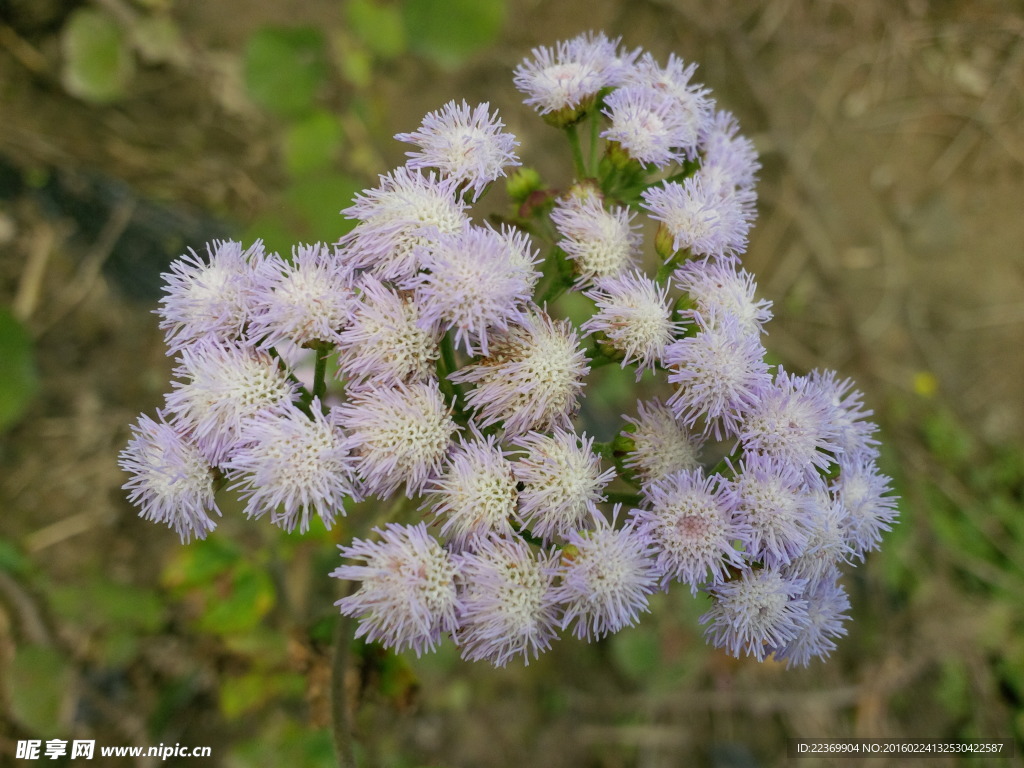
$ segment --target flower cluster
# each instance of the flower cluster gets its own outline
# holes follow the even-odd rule
[[[288,257],[232,242],[213,242],[205,257],[190,252],[171,266],[159,312],[176,377],[156,420],[142,415],[121,458],[131,499],[146,518],[169,525],[186,541],[209,535],[219,514],[214,489],[226,484],[244,499],[246,515],[305,532],[315,517],[329,527],[359,501],[396,498],[393,520],[362,522],[367,535],[341,547],[344,563],[332,575],[359,585],[337,607],[359,621],[357,634],[398,650],[429,651],[449,637],[467,660],[531,661],[565,631],[591,641],[637,623],[653,593],[679,584],[710,596],[711,608],[702,618],[708,642],[731,653],[803,665],[834,650],[850,608],[839,574],[877,548],[898,515],[888,479],[879,470],[876,428],[853,383],[825,370],[798,374],[767,363],[763,338],[772,310],[741,261],[755,212],[758,155],[735,121],[694,78],[697,68],[672,55],[665,65],[598,33],[534,50],[515,72],[514,83],[545,122],[566,132],[576,177],[563,189],[548,186],[514,154],[518,143],[488,104],[450,103],[398,138],[415,146],[407,161],[341,211],[355,224],[336,244],[298,245]],[[591,370],[614,363],[664,388],[663,396],[628,403],[586,433],[580,412]],[[481,224],[471,216],[477,200],[506,174],[510,213]],[[564,299],[591,307],[586,320],[566,312]],[[643,218],[653,233],[651,254],[644,251]]]

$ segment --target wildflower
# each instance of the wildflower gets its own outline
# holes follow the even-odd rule
[[[882,533],[890,530],[898,515],[897,504],[898,498],[891,495],[890,478],[880,472],[872,456],[863,454],[845,455],[838,458],[839,475],[833,482],[830,489],[833,497],[845,512],[843,524],[847,542],[857,557],[862,561],[866,553],[879,548]]]
[[[588,528],[597,511],[596,504],[605,500],[601,490],[615,477],[614,470],[601,471],[599,456],[592,452],[593,439],[555,426],[550,436],[533,431],[512,440],[525,453],[513,462],[514,478],[523,485],[519,495],[519,513],[523,524],[535,536],[551,540],[554,536],[565,537],[572,531],[581,528]]]
[[[772,317],[770,300],[755,300],[756,284],[752,275],[739,267],[738,261],[734,258],[690,260],[686,262],[672,274],[674,285],[687,293],[694,307],[686,311],[686,315],[691,318],[698,314],[708,316],[722,316],[727,314],[735,317],[741,330],[747,333],[758,335],[763,331],[763,327]]]
[[[787,576],[806,579],[813,585],[843,564],[851,562],[854,552],[847,540],[847,531],[844,526],[847,514],[842,505],[833,499],[823,484],[817,484],[811,492],[814,513],[809,516],[807,544],[781,571]]]
[[[644,486],[675,471],[696,469],[699,465],[699,455],[703,440],[701,436],[692,434],[675,416],[672,409],[659,400],[637,403],[637,417],[624,417],[634,428],[621,434],[632,442],[632,448],[623,461],[623,465],[633,471]]]
[[[615,90],[604,98],[605,108],[601,111],[610,119],[610,126],[602,132],[601,136],[620,145],[630,157],[645,165],[653,165],[660,168],[685,159],[696,139],[695,129],[688,116],[679,109],[677,103],[663,91],[649,87],[628,85]]]
[[[336,251],[332,252],[324,243],[295,247],[291,262],[275,257],[267,261],[273,274],[258,284],[253,301],[255,310],[248,329],[249,336],[263,348],[273,347],[286,340],[301,346],[324,342],[336,343],[340,337],[339,330],[349,321],[354,298],[351,273]]]
[[[410,278],[420,269],[415,254],[417,246],[429,245],[437,235],[458,232],[467,225],[466,204],[458,197],[458,179],[438,179],[434,173],[425,175],[403,166],[382,177],[378,188],[356,195],[354,204],[341,212],[347,216],[360,221],[340,242],[345,260],[351,269],[369,269],[381,279],[402,281]]]
[[[578,284],[585,287],[593,284],[594,279],[618,275],[636,262],[641,242],[639,228],[632,223],[635,216],[628,208],[616,206],[606,210],[598,194],[581,192],[559,199],[551,213],[551,220],[561,237],[557,244],[573,262],[579,277]]]
[[[771,378],[764,360],[765,350],[756,336],[744,332],[735,318],[730,315],[712,312],[697,318],[698,333],[675,341],[666,348],[662,361],[669,371],[669,381],[679,386],[667,402],[687,427],[692,427],[699,418],[705,418],[704,434],[713,433],[717,440],[724,435],[736,435],[747,413],[759,399],[761,392],[771,385]]]
[[[522,254],[517,247],[520,243],[490,228],[468,227],[458,233],[438,236],[431,247],[418,251],[419,261],[426,271],[408,284],[414,289],[421,316],[421,324],[455,329],[455,344],[464,346],[469,354],[474,354],[477,347],[483,355],[488,354],[489,339],[494,332],[507,330],[509,324],[523,317],[522,307],[529,301],[539,273],[522,266]]]
[[[643,491],[649,508],[633,510],[639,533],[652,541],[664,587],[673,579],[689,585],[693,591],[704,582],[719,583],[723,581],[730,567],[740,567],[743,563],[741,554],[733,543],[746,536],[746,528],[736,516],[719,475],[706,476],[700,468],[673,472],[645,485]]]
[[[428,113],[424,118],[419,130],[411,133],[400,133],[395,136],[397,140],[412,143],[420,147],[420,151],[408,153],[407,167],[415,169],[436,168],[445,176],[453,179],[473,191],[473,200],[477,199],[489,183],[504,175],[505,166],[521,165],[513,149],[519,144],[514,135],[502,131],[504,124],[495,113],[490,115],[488,102],[472,108],[464,101],[460,104],[451,101],[438,111]]]
[[[603,515],[597,517],[598,524],[593,530],[570,532],[560,568],[561,582],[557,592],[559,602],[564,604],[563,629],[575,622],[573,633],[578,638],[593,641],[636,623],[640,613],[648,610],[648,597],[658,586],[658,570],[651,555],[651,541],[630,523],[619,529],[614,528],[614,519],[618,511],[616,506],[611,525]]]
[[[348,392],[348,400],[337,408],[339,422],[346,432],[345,447],[355,456],[355,466],[366,494],[386,498],[404,484],[409,498],[422,490],[426,483],[440,471],[443,460],[447,457],[452,437],[458,427],[451,418],[450,411],[435,380],[428,383],[415,382],[410,384],[397,383],[391,388],[357,388]]]
[[[441,335],[439,330],[422,321],[421,308],[410,293],[400,293],[390,288],[370,274],[361,278],[359,298],[353,305],[349,322],[338,340],[339,362],[338,374],[355,381],[368,380],[385,387],[398,382],[426,381],[433,373],[435,364],[440,355],[438,343]]]
[[[250,315],[253,290],[264,259],[263,243],[257,240],[249,249],[243,250],[241,243],[234,241],[215,241],[207,246],[208,259],[204,259],[191,250],[171,263],[169,272],[162,275],[166,287],[157,312],[161,319],[159,326],[164,331],[169,355],[199,339],[211,339],[223,342],[241,342],[245,325]]]
[[[242,428],[240,445],[225,464],[229,477],[236,479],[232,489],[240,489],[247,502],[245,513],[251,518],[258,518],[270,511],[272,522],[288,531],[298,528],[303,534],[308,530],[311,515],[316,513],[329,529],[338,513],[344,514],[344,501],[357,495],[354,487],[353,460],[345,446],[342,433],[329,416],[324,414],[318,399],[313,399],[309,415],[294,407],[279,413],[260,413]]]
[[[189,542],[191,538],[204,539],[216,526],[209,513],[221,514],[215,503],[213,487],[214,473],[203,453],[174,427],[166,423],[163,413],[158,411],[158,423],[143,413],[131,428],[132,438],[119,455],[119,466],[132,476],[122,487],[129,492],[129,501],[139,507],[141,518],[166,524],[178,533],[183,543]]]
[[[454,557],[460,568],[458,630],[455,636],[465,660],[488,660],[496,667],[503,667],[514,657],[521,656],[525,664],[549,648],[556,635],[559,619],[554,579],[557,572],[557,554],[543,551],[535,555],[524,541],[517,537],[500,537],[493,534],[481,540],[473,551],[466,551]]]
[[[426,490],[433,498],[432,509],[438,520],[444,520],[441,531],[455,550],[465,549],[472,541],[492,531],[505,536],[514,534],[511,521],[516,509],[517,489],[512,464],[498,445],[494,436],[484,437],[476,433],[472,439],[461,444],[453,450],[442,475],[427,486]]]
[[[700,618],[700,624],[707,624],[704,637],[716,647],[725,649],[731,656],[738,657],[743,653],[761,661],[776,648],[780,648],[797,639],[809,622],[807,601],[801,597],[807,582],[803,580],[785,578],[777,571],[771,569],[746,570],[737,578],[715,586],[710,590],[713,601],[712,608]]]
[[[845,590],[838,581],[838,572],[833,571],[831,575],[809,584],[802,596],[806,604],[807,618],[793,638],[772,649],[775,659],[786,661],[787,667],[799,665],[807,667],[812,657],[827,658],[836,647],[834,639],[847,634],[843,622],[849,619],[850,602]]]
[[[427,532],[424,524],[405,526],[389,523],[384,530],[375,529],[381,541],[354,540],[351,545],[340,547],[342,558],[364,561],[362,565],[342,565],[330,574],[336,578],[362,582],[355,593],[336,602],[342,614],[360,618],[355,637],[366,637],[369,642],[379,642],[397,652],[410,648],[418,655],[436,648],[443,633],[453,632],[456,627],[456,615],[460,606],[455,582],[460,566]]]
[[[699,140],[706,131],[711,115],[714,103],[709,97],[710,90],[699,84],[690,82],[698,66],[694,63],[686,64],[680,57],[670,53],[668,64],[662,69],[651,54],[647,53],[637,61],[635,66],[627,75],[627,83],[641,87],[664,95],[671,105],[673,116],[673,147],[682,150],[687,159],[694,159]]]
[[[195,344],[179,351],[179,364],[173,373],[184,381],[173,383],[174,389],[167,397],[168,410],[173,414],[175,426],[190,431],[199,448],[212,464],[219,465],[236,444],[246,422],[264,412],[280,412],[297,398],[296,388],[287,375],[269,354],[253,349],[208,342]]]
[[[832,425],[836,431],[835,444],[847,455],[861,454],[876,457],[878,441],[873,436],[877,429],[877,425],[867,419],[874,412],[865,408],[863,402],[863,395],[860,391],[853,389],[853,382],[849,379],[839,380],[834,371],[812,370],[807,376],[810,387],[822,393],[827,401],[833,406],[832,417]]]
[[[703,157],[700,172],[706,184],[723,192],[732,190],[751,193],[756,183],[756,175],[761,167],[756,150],[749,139],[739,134],[739,126],[734,116],[729,112],[719,109],[706,124],[700,141],[703,151]]]
[[[558,426],[567,426],[578,408],[578,399],[583,387],[583,378],[589,371],[584,352],[580,349],[578,336],[569,321],[553,321],[545,312],[537,311],[525,317],[522,322],[496,334],[489,350],[489,356],[448,376],[453,382],[477,384],[466,396],[466,405],[478,411],[479,424],[483,427],[502,422],[507,436],[519,435],[532,430],[546,430]]]
[[[688,250],[693,256],[711,256],[718,257],[740,253],[745,250],[750,224],[754,214],[752,196],[738,192],[725,193],[708,185],[698,176],[691,176],[680,182],[671,181],[646,189],[641,193],[643,207],[649,211],[651,218],[661,222],[670,237],[673,251]]]
[[[672,319],[673,311],[667,300],[668,285],[661,286],[637,272],[599,280],[594,288],[585,293],[597,304],[597,312],[580,327],[586,333],[600,333],[610,346],[623,355],[622,366],[636,364],[638,382],[645,369],[653,369],[660,361],[665,349],[679,329],[679,324]]]

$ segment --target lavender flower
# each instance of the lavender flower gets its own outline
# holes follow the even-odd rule
[[[813,657],[827,658],[836,647],[834,639],[847,634],[843,622],[849,619],[850,602],[844,589],[837,581],[838,573],[833,571],[831,575],[809,585],[802,596],[806,602],[807,619],[793,638],[772,649],[776,659],[785,661],[788,667],[799,665],[807,667]]]
[[[165,421],[163,412],[158,412],[159,423],[143,413],[131,428],[132,438],[119,455],[119,466],[132,476],[122,487],[129,492],[129,501],[139,507],[141,518],[166,524],[178,533],[184,544],[192,538],[202,539],[217,526],[208,513],[220,514],[214,499],[212,468],[200,450],[185,439],[179,431]]]
[[[689,155],[696,140],[696,131],[688,115],[680,110],[676,101],[662,90],[651,87],[628,85],[615,90],[604,99],[605,107],[602,111],[610,119],[610,126],[601,133],[602,137],[618,144],[634,159],[645,165],[651,165],[661,168],[684,159]]]
[[[456,627],[456,614],[460,607],[455,581],[460,566],[426,531],[425,525],[405,526],[389,523],[385,530],[375,529],[381,540],[374,542],[357,539],[349,546],[340,547],[342,557],[362,561],[364,565],[342,565],[330,574],[336,578],[361,582],[361,586],[355,593],[336,602],[342,614],[361,619],[355,635],[399,651],[411,648],[418,655],[435,649],[443,633],[453,632]]]
[[[648,597],[657,587],[659,573],[650,551],[651,541],[635,528],[632,522],[619,529],[613,528],[618,509],[616,505],[611,525],[604,516],[597,517],[598,524],[593,531],[574,531],[569,535],[568,546],[564,549],[560,573],[562,580],[557,592],[559,602],[564,604],[563,629],[575,622],[573,633],[579,639],[596,640],[636,623],[640,613],[648,610]]]
[[[738,261],[734,258],[687,260],[673,275],[674,285],[686,292],[694,307],[685,313],[690,319],[699,314],[707,317],[730,315],[735,317],[741,330],[747,333],[758,335],[763,331],[763,327],[772,317],[770,300],[755,300],[756,284],[752,275],[739,267]]]
[[[664,587],[674,580],[690,585],[692,591],[706,582],[721,583],[730,569],[743,566],[742,554],[734,545],[748,536],[748,529],[737,517],[729,497],[724,492],[723,479],[717,475],[707,477],[700,468],[674,472],[643,486],[648,508],[632,510],[638,533],[652,541]]]
[[[735,190],[751,193],[756,183],[756,175],[761,167],[756,150],[749,139],[739,134],[739,124],[730,112],[719,110],[706,125],[700,141],[703,151],[703,160],[700,171],[705,183],[722,191]]]
[[[641,242],[639,228],[632,223],[635,216],[629,209],[616,206],[606,209],[599,195],[581,187],[575,193],[557,200],[550,219],[561,236],[558,245],[573,262],[579,276],[578,285],[586,287],[593,284],[594,279],[618,275],[636,262]]]
[[[502,667],[515,657],[521,656],[525,664],[549,648],[556,635],[559,622],[558,596],[554,586],[558,554],[550,552],[533,553],[528,545],[517,537],[504,538],[492,534],[481,541],[474,550],[461,553],[455,559],[460,569],[458,627],[455,637],[465,660],[488,660],[496,667]]]
[[[437,382],[396,384],[390,389],[362,388],[349,391],[348,401],[337,407],[338,421],[347,433],[345,446],[355,457],[355,466],[366,495],[389,496],[404,484],[409,498],[421,491],[427,482],[439,472],[443,461],[447,457],[453,434],[458,429],[441,394]]]
[[[479,424],[484,427],[501,422],[508,436],[520,435],[532,430],[544,430],[559,426],[567,426],[578,407],[578,399],[583,387],[583,378],[589,371],[584,352],[580,349],[578,336],[568,321],[553,321],[546,313],[538,311],[526,316],[522,322],[496,335],[490,346],[489,356],[477,363],[466,366],[448,377],[455,383],[475,383],[476,387],[466,395],[466,404],[479,412]]]
[[[646,53],[638,60],[634,69],[627,73],[627,82],[664,94],[672,105],[674,130],[673,147],[683,150],[687,159],[694,159],[699,139],[706,133],[714,104],[710,97],[710,90],[691,81],[697,65],[693,63],[687,64],[675,54],[670,54],[668,64],[662,69],[651,54]]]
[[[473,200],[477,199],[489,183],[505,174],[505,166],[521,165],[513,150],[519,143],[513,135],[502,131],[504,125],[496,114],[489,114],[489,103],[484,103],[472,108],[464,101],[460,104],[451,101],[440,110],[428,113],[423,120],[420,129],[411,133],[399,133],[394,137],[398,140],[415,144],[420,147],[420,152],[408,152],[407,166],[415,169],[436,168],[445,176],[453,179],[473,191]]]
[[[809,387],[822,393],[827,401],[833,406],[832,417],[832,425],[836,432],[835,442],[845,455],[855,455],[876,456],[878,441],[873,436],[878,426],[866,418],[872,415],[872,410],[864,408],[863,395],[860,391],[853,389],[853,382],[849,379],[839,380],[834,371],[813,370],[807,376]]]
[[[676,417],[672,410],[660,400],[637,403],[637,418],[624,416],[625,421],[633,425],[633,429],[623,432],[622,436],[632,441],[632,449],[623,461],[623,465],[633,471],[644,486],[676,471],[696,469],[699,465],[699,457],[703,439],[700,435],[693,435]]]
[[[605,499],[601,491],[615,476],[614,470],[601,471],[599,457],[592,452],[593,439],[556,427],[550,436],[534,432],[518,437],[513,442],[525,452],[512,463],[515,479],[523,485],[519,495],[519,513],[523,524],[535,536],[550,540],[556,536],[565,538],[574,530],[591,527],[591,523],[597,513],[597,504]]]
[[[700,624],[707,624],[704,637],[716,647],[723,648],[732,656],[749,655],[761,661],[776,648],[780,648],[796,640],[809,621],[807,600],[801,597],[807,582],[802,580],[785,578],[777,571],[769,569],[744,571],[738,578],[711,588],[712,608],[700,618]]]
[[[861,454],[841,456],[838,461],[840,472],[830,489],[833,497],[845,512],[843,524],[847,542],[859,559],[863,560],[866,553],[879,548],[882,533],[890,530],[898,516],[897,497],[891,495],[890,478],[881,474],[872,456]]]
[[[653,219],[662,222],[670,238],[673,251],[687,250],[695,256],[711,256],[720,257],[745,251],[751,221],[754,215],[752,196],[739,192],[726,193],[705,183],[700,176],[690,176],[681,183],[671,181],[642,191],[643,205]]]
[[[311,515],[316,513],[329,529],[338,513],[344,514],[344,499],[357,497],[353,475],[353,460],[345,446],[344,436],[331,418],[323,413],[319,400],[314,398],[308,415],[293,407],[281,413],[260,413],[242,428],[240,445],[225,464],[228,474],[235,482],[232,488],[241,490],[248,502],[245,511],[248,516],[258,518],[270,511],[272,522],[288,531],[298,528],[303,533],[308,530]]]

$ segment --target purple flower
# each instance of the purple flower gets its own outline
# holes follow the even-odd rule
[[[361,222],[341,239],[344,257],[351,269],[370,268],[380,279],[401,281],[410,279],[420,269],[415,253],[417,246],[429,245],[439,234],[459,232],[470,222],[465,212],[466,205],[458,196],[458,179],[438,179],[434,173],[423,175],[405,166],[381,177],[379,186],[356,196],[354,204],[341,212]]]
[[[453,632],[456,627],[456,614],[460,606],[455,581],[460,566],[427,532],[425,525],[405,526],[389,523],[385,530],[375,529],[382,539],[374,542],[357,539],[349,546],[340,547],[342,557],[362,561],[364,565],[342,565],[330,574],[336,578],[361,582],[360,588],[353,594],[336,602],[342,614],[360,618],[355,637],[363,637],[397,651],[412,649],[418,655],[435,649],[443,633]]]
[[[512,466],[493,435],[485,438],[475,432],[473,439],[462,443],[453,450],[442,475],[427,486],[426,490],[432,497],[432,509],[438,521],[443,521],[440,534],[447,537],[451,547],[458,551],[472,546],[473,541],[492,532],[507,536],[513,535],[512,520],[516,510],[517,488]]]
[[[673,275],[674,285],[686,292],[693,303],[693,309],[687,311],[687,316],[691,318],[698,314],[711,317],[734,316],[741,330],[753,334],[761,334],[764,326],[772,317],[770,300],[755,300],[756,285],[753,275],[741,268],[735,258],[691,260],[685,262]]]
[[[636,263],[642,240],[638,227],[632,224],[635,214],[627,208],[616,206],[606,209],[599,194],[580,189],[574,194],[558,199],[550,215],[551,220],[561,237],[557,244],[573,262],[579,276],[578,286],[590,286],[596,278],[616,276]]]
[[[807,376],[809,382],[808,386],[822,392],[826,399],[833,407],[833,417],[832,422],[837,434],[835,442],[846,455],[862,454],[876,457],[878,441],[873,436],[878,429],[877,425],[867,419],[874,412],[865,408],[863,402],[863,395],[860,391],[853,389],[854,383],[849,379],[839,380],[835,371],[812,370]]]
[[[729,112],[722,110],[715,112],[714,116],[706,125],[700,141],[703,151],[703,158],[700,171],[706,183],[724,190],[736,190],[752,192],[756,183],[756,176],[761,167],[756,150],[749,139],[739,134],[739,126],[734,116]]]
[[[713,256],[717,257],[744,252],[747,242],[747,237],[754,214],[752,195],[739,192],[725,193],[708,185],[698,176],[690,176],[681,183],[671,181],[642,191],[643,204],[652,218],[662,223],[671,237],[673,250],[688,250],[695,256]]]
[[[673,320],[673,310],[667,299],[668,285],[661,286],[638,271],[598,280],[595,287],[585,294],[597,304],[597,312],[580,327],[584,333],[602,333],[611,347],[623,354],[622,367],[636,363],[638,382],[645,369],[652,369],[660,362],[665,349],[679,329],[679,323]]]
[[[479,541],[474,551],[466,551],[454,557],[460,569],[458,631],[455,638],[464,659],[473,661],[486,659],[496,667],[503,667],[513,658],[521,655],[525,664],[549,648],[559,625],[558,598],[554,585],[557,568],[557,552],[542,552],[535,556],[528,545],[518,537],[505,538],[491,535]]]
[[[192,251],[171,263],[169,272],[162,275],[166,287],[157,312],[161,319],[159,326],[165,333],[170,355],[201,338],[225,342],[240,341],[251,310],[253,291],[264,261],[263,243],[259,240],[244,252],[241,243],[233,241],[215,241],[207,246],[208,259],[204,260]]]
[[[680,110],[678,103],[665,91],[648,86],[627,85],[611,92],[604,100],[605,108],[601,111],[609,118],[610,126],[601,133],[602,137],[619,144],[634,159],[646,165],[661,167],[680,161],[692,154],[696,138],[696,131],[689,115]]]
[[[691,428],[702,415],[705,419],[704,433],[713,433],[717,440],[724,435],[736,435],[748,411],[758,402],[762,392],[771,385],[771,377],[764,359],[766,353],[757,336],[744,331],[733,316],[713,312],[696,317],[698,332],[674,342],[666,348],[663,361],[669,372],[668,380],[678,385],[668,402],[678,418]]]
[[[698,140],[706,132],[714,104],[710,97],[710,90],[699,84],[690,82],[697,67],[696,63],[687,64],[675,54],[670,54],[668,64],[662,69],[651,54],[647,53],[636,63],[635,68],[627,74],[627,82],[665,95],[672,105],[674,142],[673,147],[681,150],[689,160],[695,157]]]
[[[207,342],[199,342],[181,350],[174,374],[185,381],[173,383],[173,390],[165,400],[176,427],[189,431],[199,448],[213,465],[220,464],[238,442],[242,429],[249,420],[264,412],[283,412],[297,397],[297,388],[269,354],[253,349]]]
[[[842,455],[838,460],[840,472],[830,488],[833,497],[845,512],[843,524],[847,542],[857,557],[863,560],[866,553],[879,548],[883,531],[890,531],[898,516],[897,506],[899,497],[891,495],[890,478],[880,473],[873,456],[861,454],[852,456]]]
[[[545,312],[537,311],[524,318],[521,324],[512,325],[505,331],[495,334],[494,340],[489,343],[489,356],[448,376],[453,382],[477,384],[466,396],[466,405],[478,411],[479,424],[483,427],[502,422],[507,436],[521,435],[531,430],[547,430],[557,426],[568,426],[578,407],[578,399],[583,387],[583,379],[590,369],[576,333],[569,321],[553,321]]]
[[[699,469],[676,471],[645,485],[643,491],[649,508],[633,510],[639,534],[652,541],[657,557],[657,562],[665,588],[673,579],[688,584],[693,592],[705,582],[720,583],[725,579],[729,568],[743,567],[742,553],[734,547],[736,542],[747,537],[747,528],[737,517],[723,488],[722,478],[718,475],[708,477]]]
[[[807,667],[813,657],[827,658],[836,647],[833,639],[847,634],[843,622],[849,619],[850,602],[844,588],[838,582],[838,572],[833,571],[831,575],[809,585],[802,596],[806,603],[807,620],[798,630],[795,637],[772,649],[777,660],[786,661],[787,667],[799,665]]]
[[[262,413],[253,418],[243,427],[239,446],[224,465],[230,477],[235,480],[232,490],[241,489],[243,498],[248,499],[245,511],[248,516],[258,518],[270,511],[273,523],[291,532],[297,527],[304,533],[308,530],[312,514],[317,514],[329,529],[338,513],[344,514],[344,499],[356,497],[353,474],[353,459],[345,447],[342,432],[322,410],[319,400],[313,399],[309,417],[297,408],[290,408],[281,413]]]
[[[395,136],[397,140],[412,143],[420,147],[420,151],[408,153],[407,166],[414,169],[436,168],[444,175],[473,191],[475,201],[489,183],[504,175],[505,166],[521,165],[513,149],[519,144],[514,135],[502,131],[504,125],[495,112],[493,116],[489,113],[489,103],[484,103],[472,108],[464,101],[460,104],[451,101],[438,111],[428,113],[424,118],[419,130],[411,133],[400,133]]]
[[[178,533],[184,544],[192,538],[202,539],[217,526],[208,513],[221,514],[215,503],[213,485],[214,475],[211,467],[201,451],[172,426],[165,422],[163,413],[158,412],[159,423],[143,413],[131,428],[132,438],[119,455],[119,466],[132,476],[122,487],[129,492],[129,501],[138,507],[142,518],[166,524]]]
[[[776,648],[782,647],[797,639],[809,622],[807,601],[801,597],[807,582],[803,580],[785,578],[777,571],[769,569],[746,570],[737,578],[714,587],[710,591],[713,601],[712,608],[700,618],[700,624],[706,624],[705,637],[713,646],[724,649],[732,656],[750,655],[761,661]]]
[[[599,522],[594,530],[571,532],[564,550],[560,572],[563,581],[557,590],[558,601],[564,605],[563,629],[575,621],[574,634],[577,638],[593,641],[635,624],[641,612],[648,612],[648,597],[657,587],[659,573],[651,552],[651,541],[630,523],[617,530],[613,526],[618,509],[616,505],[611,525],[603,515],[594,518]]]
[[[455,343],[463,346],[469,354],[475,354],[475,346],[484,355],[488,354],[489,337],[493,332],[507,330],[509,324],[522,318],[524,305],[529,301],[539,274],[531,269],[535,259],[530,259],[525,266],[520,242],[489,228],[470,226],[458,233],[439,236],[432,245],[418,251],[419,262],[426,270],[407,285],[415,289],[421,317],[420,322],[425,327],[454,328]]]
[[[614,470],[601,471],[600,458],[592,452],[593,439],[556,426],[550,435],[532,432],[514,439],[514,444],[525,452],[512,463],[515,479],[523,485],[519,495],[519,512],[523,525],[535,536],[549,540],[555,537],[567,537],[571,531],[590,527],[597,512],[597,504],[604,500],[603,489],[615,476]]]
[[[699,465],[699,454],[704,441],[700,435],[692,434],[675,416],[672,409],[659,400],[637,403],[637,417],[622,417],[634,427],[623,432],[622,436],[631,440],[634,446],[623,461],[623,465],[631,470],[644,485],[662,478],[675,471],[696,469]]]
[[[811,491],[816,509],[809,521],[809,533],[806,546],[781,571],[788,576],[806,579],[811,584],[818,582],[837,569],[841,564],[850,563],[854,553],[847,540],[847,532],[844,526],[846,519],[846,510],[839,503],[832,499],[827,489],[822,485],[818,485]]]
[[[371,381],[380,386],[389,386],[398,382],[425,381],[434,374],[436,361],[440,355],[439,347],[440,331],[421,322],[421,308],[410,294],[397,292],[370,275],[365,275],[360,282],[360,296],[353,306],[351,317],[338,342],[339,356],[338,375],[354,381]]]
[[[358,388],[349,390],[348,401],[337,408],[338,420],[347,433],[345,446],[355,457],[356,470],[362,481],[365,494],[386,498],[404,484],[409,498],[419,493],[430,479],[436,476],[448,454],[453,434],[458,429],[435,380],[428,383],[395,384],[392,388]]]

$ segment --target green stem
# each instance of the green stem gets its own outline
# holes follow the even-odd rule
[[[447,376],[457,370],[457,363],[451,330],[442,337],[439,346],[441,356],[438,362],[438,374],[439,384],[443,394],[447,397],[460,424],[465,421],[463,417],[463,393],[461,387],[450,380]]]
[[[577,179],[588,178],[588,173],[586,165],[583,157],[580,139],[576,124],[575,123],[566,127],[565,129],[572,151],[574,166]]]
[[[315,363],[314,378],[312,394],[314,399],[319,399],[322,407],[326,392],[326,379],[327,357],[331,348],[330,345],[319,343],[315,348]]]
[[[591,113],[590,118],[590,135],[589,158],[589,167],[592,168],[596,167],[597,159],[597,148],[599,140],[599,131],[601,120],[600,121],[601,114],[598,109],[594,109]]]
[[[345,677],[349,663],[350,647],[356,620],[339,613],[335,625],[332,646],[333,653],[331,668],[331,701],[332,735],[339,768],[356,768],[356,763],[351,719],[346,692]],[[354,581],[345,592],[350,595],[356,586]]]

